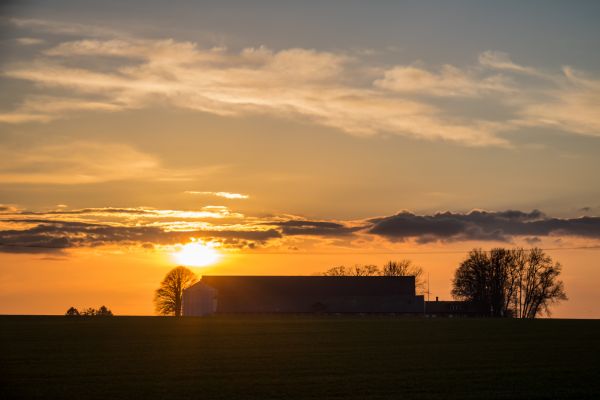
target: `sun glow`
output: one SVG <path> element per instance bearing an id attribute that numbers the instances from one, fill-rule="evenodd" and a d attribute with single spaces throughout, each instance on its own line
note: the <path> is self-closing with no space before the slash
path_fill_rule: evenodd
<path id="1" fill-rule="evenodd" d="M 212 244 L 206 244 L 197 242 L 193 242 L 185 245 L 178 251 L 172 254 L 175 260 L 180 264 L 186 266 L 200 267 L 210 265 L 216 263 L 221 258 L 221 254 L 216 250 Z"/>

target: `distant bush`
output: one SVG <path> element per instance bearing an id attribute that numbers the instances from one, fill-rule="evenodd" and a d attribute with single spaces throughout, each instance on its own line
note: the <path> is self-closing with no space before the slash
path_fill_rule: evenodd
<path id="1" fill-rule="evenodd" d="M 78 310 L 74 307 L 70 307 L 65 314 L 67 316 L 80 316 L 80 314 Z"/>
<path id="2" fill-rule="evenodd" d="M 97 310 L 95 315 L 98 316 L 113 316 L 113 314 L 108 308 L 103 305 Z"/>
<path id="3" fill-rule="evenodd" d="M 65 314 L 65 316 L 72 316 L 70 317 L 79 316 L 98 316 L 102 317 L 107 316 L 113 316 L 113 312 L 104 305 L 97 309 L 95 309 L 90 307 L 84 310 L 80 311 L 74 307 L 70 307 Z"/>

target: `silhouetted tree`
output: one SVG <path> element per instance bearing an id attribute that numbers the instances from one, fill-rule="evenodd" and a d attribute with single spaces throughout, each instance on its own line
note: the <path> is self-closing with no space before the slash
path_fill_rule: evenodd
<path id="1" fill-rule="evenodd" d="M 159 288 L 156 290 L 154 300 L 157 313 L 164 315 L 172 315 L 181 316 L 183 291 L 197 281 L 197 277 L 192 271 L 184 267 L 180 266 L 171 270 L 165 277 L 161 283 Z"/>
<path id="2" fill-rule="evenodd" d="M 70 307 L 65 314 L 67 316 L 80 316 L 80 314 L 78 310 L 74 307 Z"/>
<path id="3" fill-rule="evenodd" d="M 113 316 L 113 312 L 103 305 L 97 310 L 95 315 L 98 316 Z"/>
<path id="4" fill-rule="evenodd" d="M 358 264 L 351 268 L 343 266 L 336 266 L 329 269 L 322 274 L 325 276 L 414 276 L 416 288 L 418 293 L 423 293 L 425 286 L 425 282 L 423 277 L 424 273 L 422 267 L 415 265 L 409 260 L 405 259 L 400 261 L 388 261 L 381 269 L 375 265 L 370 264 L 364 265 L 360 265 Z"/>
<path id="5" fill-rule="evenodd" d="M 375 265 L 362 265 L 356 264 L 352 270 L 351 268 L 351 275 L 356 276 L 376 276 L 381 274 L 378 267 Z"/>
<path id="6" fill-rule="evenodd" d="M 521 318 L 534 318 L 542 312 L 549 314 L 549 305 L 567 299 L 562 281 L 557 279 L 561 271 L 561 265 L 555 262 L 540 249 L 535 248 L 530 250 L 495 248 L 488 253 L 478 249 L 472 250 L 456 271 L 454 276 L 452 294 L 455 298 L 472 302 L 491 316 L 500 317 L 514 316 Z"/>
<path id="7" fill-rule="evenodd" d="M 353 267 L 337 266 L 331 268 L 323 273 L 324 276 L 374 276 L 381 275 L 379 268 L 375 265 L 361 265 L 357 264 Z"/>
<path id="8" fill-rule="evenodd" d="M 349 271 L 347 271 L 346 267 L 342 265 L 343 266 L 338 266 L 332 267 L 323 273 L 324 276 L 348 276 L 350 275 Z"/>
<path id="9" fill-rule="evenodd" d="M 96 315 L 96 311 L 94 308 L 88 307 L 88 308 L 80 312 L 80 315 L 85 316 L 94 316 Z"/>
<path id="10" fill-rule="evenodd" d="M 562 266 L 558 263 L 554 263 L 551 258 L 540 249 L 534 247 L 526 256 L 523 270 L 519 270 L 517 296 L 515 296 L 515 312 L 519 318 L 535 318 L 538 314 L 543 313 L 550 315 L 550 305 L 568 299 L 564 290 L 564 286 L 563 282 L 557 279 L 561 272 Z"/>
<path id="11" fill-rule="evenodd" d="M 415 285 L 418 293 L 423 293 L 425 289 L 424 271 L 422 267 L 413 264 L 411 260 L 405 259 L 398 261 L 391 261 L 391 260 L 384 264 L 381 273 L 384 276 L 415 276 Z"/>

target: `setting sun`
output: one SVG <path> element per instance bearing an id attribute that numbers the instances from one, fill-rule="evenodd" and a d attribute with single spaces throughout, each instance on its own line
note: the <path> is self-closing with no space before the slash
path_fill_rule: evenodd
<path id="1" fill-rule="evenodd" d="M 212 245 L 194 242 L 185 245 L 178 251 L 172 255 L 179 264 L 187 266 L 200 267 L 210 265 L 216 263 L 221 258 L 220 254 Z"/>

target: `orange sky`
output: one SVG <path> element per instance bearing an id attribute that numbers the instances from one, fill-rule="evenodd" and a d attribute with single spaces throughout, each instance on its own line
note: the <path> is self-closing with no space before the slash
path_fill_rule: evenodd
<path id="1" fill-rule="evenodd" d="M 429 272 L 432 294 L 448 300 L 453 271 L 470 248 L 541 246 L 565 266 L 562 277 L 570 300 L 555 308 L 555 317 L 600 317 L 598 251 L 600 244 L 600 112 L 599 6 L 593 2 L 573 5 L 559 2 L 538 5 L 518 1 L 478 4 L 471 2 L 383 2 L 375 6 L 362 2 L 252 2 L 90 2 L 84 6 L 73 0 L 47 2 L 11 2 L 0 9 L 0 313 L 61 313 L 72 305 L 80 307 L 107 305 L 118 314 L 152 314 L 152 291 L 176 261 L 171 255 L 190 243 L 207 243 L 223 255 L 212 267 L 194 269 L 199 274 L 314 274 L 336 265 L 381 264 L 387 260 L 409 258 Z"/>
<path id="2" fill-rule="evenodd" d="M 0 269 L 0 313 L 17 314 L 62 314 L 69 306 L 84 307 L 106 305 L 119 315 L 150 315 L 154 313 L 152 301 L 153 292 L 164 275 L 175 265 L 170 255 L 152 250 L 105 251 L 101 250 L 80 250 L 65 258 L 37 257 L 26 255 L 3 255 L 4 265 L 16 267 Z M 206 268 L 190 267 L 196 274 L 291 274 L 308 275 L 321 272 L 334 265 L 374 264 L 382 265 L 386 260 L 407 258 L 424 267 L 430 279 L 431 298 L 450 299 L 451 278 L 454 270 L 465 254 L 455 253 L 427 254 L 350 254 L 336 253 L 332 254 L 312 253 L 305 254 L 283 253 L 236 253 L 226 254 L 218 264 Z M 553 308 L 553 317 L 564 318 L 599 318 L 597 305 L 600 300 L 596 286 L 599 265 L 588 262 L 599 257 L 599 250 L 550 250 L 549 254 L 564 265 L 562 277 L 570 300 Z"/>

